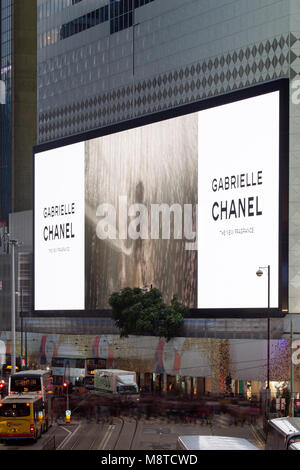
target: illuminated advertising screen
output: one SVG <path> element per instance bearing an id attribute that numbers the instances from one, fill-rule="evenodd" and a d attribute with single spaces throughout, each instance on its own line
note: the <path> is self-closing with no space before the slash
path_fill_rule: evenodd
<path id="1" fill-rule="evenodd" d="M 267 305 L 267 283 L 255 275 L 259 268 L 270 266 L 270 306 L 278 309 L 279 239 L 279 92 L 277 91 L 200 112 L 198 116 L 199 134 L 198 199 L 198 308 L 258 308 Z M 205 160 L 201 159 L 200 155 L 205 155 Z"/>
<path id="2" fill-rule="evenodd" d="M 194 313 L 225 316 L 231 312 L 242 315 L 267 308 L 268 302 L 273 314 L 282 314 L 287 265 L 285 234 L 287 201 L 281 188 L 287 188 L 284 135 L 282 128 L 283 116 L 282 81 L 225 96 L 219 99 L 212 99 L 128 123 L 97 131 L 57 143 L 41 145 L 34 150 L 34 252 L 34 303 L 36 312 L 95 312 L 109 308 L 108 299 L 111 294 L 125 287 L 157 287 L 168 302 L 175 293 Z M 266 274 L 260 278 L 256 274 L 259 267 Z M 270 284 L 267 290 L 268 267 L 270 266 Z"/>

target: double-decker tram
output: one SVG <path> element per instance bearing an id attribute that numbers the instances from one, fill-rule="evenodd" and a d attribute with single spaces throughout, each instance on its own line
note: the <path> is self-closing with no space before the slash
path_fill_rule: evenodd
<path id="1" fill-rule="evenodd" d="M 25 371 L 17 372 L 9 376 L 9 384 L 8 391 L 9 395 L 16 393 L 36 393 L 41 395 L 43 400 L 47 400 L 48 394 L 53 392 L 53 383 L 52 372 L 48 370 L 27 370 Z"/>
<path id="2" fill-rule="evenodd" d="M 52 407 L 53 381 L 52 372 L 47 370 L 27 370 L 13 374 L 9 377 L 8 396 L 20 395 L 21 396 L 24 394 L 37 396 L 42 400 L 45 411 L 44 422 L 46 430 L 52 423 Z"/>
<path id="3" fill-rule="evenodd" d="M 81 391 L 85 391 L 93 387 L 94 379 L 94 371 L 97 369 L 102 369 L 106 368 L 106 359 L 102 358 L 87 358 L 54 356 L 52 359 L 51 365 L 53 377 L 53 382 L 54 392 L 58 393 L 62 393 L 63 389 L 63 383 L 66 382 Z"/>
<path id="4" fill-rule="evenodd" d="M 44 403 L 40 395 L 34 394 L 24 394 L 7 396 L 0 403 L 0 440 L 3 442 L 11 440 L 29 439 L 36 441 L 47 429 L 46 417 L 47 413 Z"/>

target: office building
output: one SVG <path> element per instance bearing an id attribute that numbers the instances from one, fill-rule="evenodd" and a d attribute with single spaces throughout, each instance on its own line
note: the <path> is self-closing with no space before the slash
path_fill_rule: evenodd
<path id="1" fill-rule="evenodd" d="M 288 268 L 288 276 L 288 312 L 293 315 L 296 323 L 300 307 L 299 260 L 299 248 L 300 226 L 298 222 L 299 188 L 298 180 L 300 147 L 298 128 L 299 112 L 300 36 L 300 7 L 296 0 L 259 1 L 179 0 L 38 0 L 37 55 L 38 59 L 37 76 L 38 103 L 37 110 L 37 143 L 45 145 L 88 132 L 120 124 L 129 125 L 135 119 L 149 117 L 159 112 L 172 110 L 213 97 L 224 97 L 229 93 L 248 89 L 259 84 L 268 84 L 281 79 L 289 80 L 291 95 L 289 106 L 289 206 Z M 49 355 L 51 356 L 50 340 L 55 344 L 55 351 L 80 348 L 82 355 L 84 350 L 79 345 L 81 340 L 75 337 L 75 331 L 82 331 L 82 337 L 94 331 L 101 335 L 105 329 L 105 319 L 60 317 L 27 320 L 35 332 L 39 328 L 51 336 L 58 332 L 74 332 L 73 337 L 64 338 L 63 345 L 49 336 Z M 256 337 L 266 336 L 266 322 L 257 318 L 242 332 L 240 326 L 243 321 L 226 320 L 216 335 L 220 339 L 228 326 L 228 338 L 251 338 L 251 328 L 256 329 Z M 289 318 L 272 320 L 276 332 L 273 337 L 279 340 L 289 330 Z M 180 370 L 175 363 L 176 349 L 175 344 L 173 370 Z M 116 334 L 112 326 L 105 334 Z M 103 353 L 109 357 L 109 344 Z M 94 350 L 89 341 L 88 351 Z M 217 329 L 217 320 L 212 322 Z"/>
<path id="2" fill-rule="evenodd" d="M 6 89 L 4 103 L 0 104 L 1 118 L 0 169 L 0 220 L 8 221 L 9 213 L 32 209 L 32 147 L 36 142 L 36 62 L 37 58 L 36 49 L 36 2 L 32 0 L 24 2 L 15 2 L 11 0 L 0 0 L 0 28 L 1 50 L 0 48 L 2 90 Z"/>

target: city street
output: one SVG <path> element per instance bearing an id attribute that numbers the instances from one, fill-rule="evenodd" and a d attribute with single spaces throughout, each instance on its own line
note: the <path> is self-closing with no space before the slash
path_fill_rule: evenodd
<path id="1" fill-rule="evenodd" d="M 259 459 L 270 451 L 300 450 L 300 35 L 300 0 L 25 0 L 0 0 L 0 453 L 14 465 L 15 454 L 23 466 L 32 450 L 34 463 L 52 457 L 56 465 L 78 463 L 82 452 L 83 470 L 98 464 L 135 466 L 128 455 L 141 454 L 134 464 L 200 464 L 203 450 L 264 450 Z M 185 456 L 195 452 L 196 461 L 164 459 L 172 454 Z M 112 461 L 113 453 L 127 457 Z"/>
<path id="2" fill-rule="evenodd" d="M 175 451 L 178 435 L 209 435 L 238 437 L 245 438 L 260 449 L 264 449 L 264 444 L 255 427 L 248 424 L 235 426 L 230 424 L 230 419 L 225 415 L 218 415 L 213 420 L 212 425 L 204 425 L 199 422 L 190 424 L 170 422 L 166 419 L 154 418 L 137 420 L 130 417 L 113 417 L 107 422 L 96 423 L 96 420 L 77 419 L 68 424 L 56 424 L 34 444 L 29 442 L 1 444 L 0 450 L 55 450 L 81 450 L 142 450 L 146 451 L 161 450 Z"/>

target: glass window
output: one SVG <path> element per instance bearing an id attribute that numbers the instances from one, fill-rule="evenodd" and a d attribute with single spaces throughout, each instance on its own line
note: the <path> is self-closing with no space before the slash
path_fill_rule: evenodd
<path id="1" fill-rule="evenodd" d="M 22 393 L 25 392 L 29 392 L 40 391 L 41 389 L 41 380 L 39 377 L 33 378 L 20 378 L 12 377 L 11 380 L 11 391 Z"/>
<path id="2" fill-rule="evenodd" d="M 294 435 L 296 436 L 291 437 L 288 442 L 287 448 L 289 449 L 290 445 L 297 442 L 300 442 L 300 435 Z"/>
<path id="3" fill-rule="evenodd" d="M 93 359 L 87 359 L 87 372 L 89 373 L 94 370 L 97 369 L 105 369 L 106 367 L 106 360 L 104 359 L 97 358 Z"/>
<path id="4" fill-rule="evenodd" d="M 76 359 L 76 362 L 75 367 L 78 368 L 84 369 L 85 367 L 85 360 L 83 359 Z"/>
<path id="5" fill-rule="evenodd" d="M 23 417 L 30 416 L 30 405 L 25 403 L 19 403 L 15 404 L 11 403 L 6 403 L 8 404 L 0 404 L 0 416 L 3 417 Z"/>
<path id="6" fill-rule="evenodd" d="M 52 360 L 51 365 L 54 367 L 64 367 L 64 359 L 62 358 L 53 357 Z"/>
<path id="7" fill-rule="evenodd" d="M 91 13 L 89 13 L 87 14 L 87 18 L 86 22 L 87 28 L 90 28 L 92 26 L 91 19 Z"/>
<path id="8" fill-rule="evenodd" d="M 72 21 L 61 26 L 60 33 L 60 39 L 62 40 L 97 25 L 106 21 L 108 21 L 108 6 L 106 6 L 90 12 Z"/>
<path id="9" fill-rule="evenodd" d="M 110 0 L 110 30 L 111 34 L 120 31 L 133 25 L 133 13 L 134 9 L 141 7 L 155 0 Z"/>
<path id="10" fill-rule="evenodd" d="M 63 383 L 63 376 L 59 376 L 55 375 L 53 377 L 53 385 L 55 386 L 62 385 Z"/>

